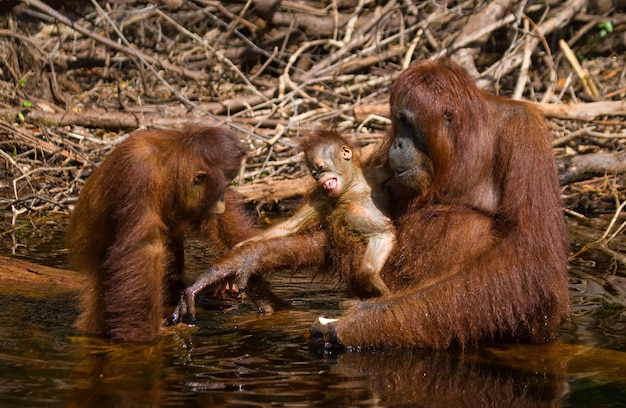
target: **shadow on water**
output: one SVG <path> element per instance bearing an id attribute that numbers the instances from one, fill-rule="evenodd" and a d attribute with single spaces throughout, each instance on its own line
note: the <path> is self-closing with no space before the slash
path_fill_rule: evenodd
<path id="1" fill-rule="evenodd" d="M 78 336 L 72 325 L 77 313 L 74 293 L 60 293 L 37 300 L 17 294 L 0 293 L 0 406 L 5 407 L 30 406 L 96 407 L 227 406 L 263 407 L 276 406 L 344 406 L 511 407 L 558 406 L 579 407 L 626 406 L 626 342 L 624 300 L 626 288 L 624 265 L 617 263 L 600 251 L 589 251 L 571 263 L 570 290 L 573 305 L 571 318 L 563 324 L 560 341 L 549 345 L 535 346 L 508 344 L 483 345 L 477 350 L 436 352 L 421 350 L 380 350 L 360 352 L 340 352 L 310 344 L 307 337 L 309 324 L 320 314 L 336 315 L 344 293 L 335 283 L 315 280 L 303 273 L 272 277 L 277 294 L 290 302 L 293 308 L 268 316 L 259 316 L 249 303 L 229 303 L 229 311 L 217 311 L 213 302 L 206 302 L 198 315 L 198 327 L 177 326 L 169 328 L 160 342 L 146 345 L 120 344 Z M 49 237 L 34 244 L 20 247 L 21 255 L 36 262 L 64 266 L 63 243 Z M 594 240 L 602 232 L 571 224 L 572 240 L 583 243 Z M 202 269 L 201 255 L 191 254 L 191 268 Z M 33 257 L 25 253 L 27 249 L 37 251 Z"/>

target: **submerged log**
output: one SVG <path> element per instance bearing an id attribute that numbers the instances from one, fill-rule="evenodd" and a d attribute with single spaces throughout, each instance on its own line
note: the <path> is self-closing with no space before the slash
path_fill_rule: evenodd
<path id="1" fill-rule="evenodd" d="M 0 256 L 0 293 L 4 293 L 20 295 L 36 298 L 40 298 L 48 296 L 52 292 L 60 292 L 77 291 L 80 286 L 80 274 L 74 271 L 50 267 L 36 264 L 12 257 Z"/>

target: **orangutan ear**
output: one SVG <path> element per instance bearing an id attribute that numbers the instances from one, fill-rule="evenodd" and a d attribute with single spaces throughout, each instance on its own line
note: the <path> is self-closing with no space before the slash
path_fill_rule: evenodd
<path id="1" fill-rule="evenodd" d="M 206 179 L 208 175 L 207 172 L 203 171 L 197 171 L 194 177 L 193 181 L 193 185 L 199 185 L 203 183 Z"/>
<path id="2" fill-rule="evenodd" d="M 344 160 L 351 160 L 352 156 L 352 151 L 349 146 L 343 145 L 342 145 L 340 149 L 341 149 L 341 154 Z"/>

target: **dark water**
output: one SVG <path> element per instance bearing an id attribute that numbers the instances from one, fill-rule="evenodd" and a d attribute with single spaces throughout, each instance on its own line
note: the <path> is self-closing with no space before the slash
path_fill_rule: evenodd
<path id="1" fill-rule="evenodd" d="M 179 326 L 170 329 L 159 343 L 148 345 L 121 345 L 77 336 L 72 326 L 78 310 L 72 292 L 36 298 L 0 293 L 0 407 L 133 407 L 156 406 L 201 407 L 224 406 L 257 407 L 361 406 L 366 407 L 414 406 L 435 407 L 531 407 L 535 406 L 608 407 L 626 406 L 626 270 L 623 264 L 602 251 L 590 250 L 571 262 L 570 290 L 574 313 L 563 325 L 559 342 L 541 346 L 503 344 L 482 346 L 479 350 L 435 352 L 418 350 L 395 350 L 352 352 L 318 349 L 307 341 L 309 324 L 321 313 L 336 315 L 344 293 L 335 283 L 311 279 L 307 273 L 298 272 L 270 278 L 277 293 L 292 304 L 292 309 L 269 316 L 259 316 L 249 303 L 223 302 L 206 303 L 199 311 L 197 328 Z M 17 256 L 56 267 L 67 266 L 63 240 L 64 220 L 36 221 L 37 229 L 27 224 L 13 235 L 1 235 L 2 255 L 10 255 L 14 246 Z M 569 223 L 574 249 L 600 236 L 602 231 Z M 202 270 L 201 253 L 194 251 L 189 258 L 191 269 Z M 615 250 L 626 252 L 618 240 L 608 245 Z M 227 311 L 217 310 L 225 306 L 233 308 Z"/>

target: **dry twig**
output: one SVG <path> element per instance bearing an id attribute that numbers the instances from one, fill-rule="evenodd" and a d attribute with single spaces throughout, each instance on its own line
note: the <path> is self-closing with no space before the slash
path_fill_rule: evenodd
<path id="1" fill-rule="evenodd" d="M 570 65 L 562 65 L 561 51 L 548 48 L 566 32 L 572 48 L 590 36 L 597 21 L 623 21 L 621 16 L 580 15 L 587 2 L 582 0 L 532 4 L 523 0 L 492 0 L 477 8 L 475 2 L 411 2 L 407 1 L 297 2 L 282 0 L 188 1 L 172 9 L 146 0 L 83 2 L 74 12 L 62 12 L 38 0 L 23 0 L 13 13 L 0 17 L 0 161 L 5 162 L 0 177 L 2 204 L 15 218 L 34 211 L 67 211 L 90 170 L 130 131 L 139 127 L 178 127 L 193 119 L 234 128 L 251 149 L 238 182 L 250 201 L 271 201 L 303 193 L 292 181 L 307 176 L 296 147 L 300 134 L 316 127 L 334 125 L 357 136 L 364 145 L 373 143 L 388 127 L 388 89 L 395 77 L 415 59 L 449 56 L 458 60 L 475 76 L 479 87 L 535 102 L 553 120 L 583 121 L 597 124 L 593 132 L 621 138 L 626 114 L 623 52 L 613 63 L 617 68 L 604 77 L 592 66 L 583 66 L 597 83 L 602 102 L 580 104 L 582 78 L 571 74 Z M 603 140 L 587 132 L 577 133 L 575 123 L 555 145 L 558 149 L 577 149 L 577 143 Z M 29 19 L 17 18 L 28 13 Z"/>

